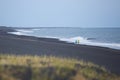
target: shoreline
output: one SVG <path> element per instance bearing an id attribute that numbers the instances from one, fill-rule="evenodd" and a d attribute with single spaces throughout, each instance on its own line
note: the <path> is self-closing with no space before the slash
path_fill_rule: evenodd
<path id="1" fill-rule="evenodd" d="M 23 36 L 10 34 L 6 33 L 15 29 L 4 29 L 3 32 L 0 28 L 0 54 L 14 54 L 23 55 L 27 54 L 32 55 L 50 55 L 64 57 L 69 57 L 79 59 L 81 59 L 85 61 L 89 61 L 101 66 L 103 66 L 112 72 L 118 74 L 120 74 L 120 64 L 117 62 L 120 61 L 120 50 L 113 49 L 104 47 L 93 46 L 77 44 L 69 43 L 64 42 L 66 41 L 59 41 L 59 39 L 45 38 L 41 38 L 30 36 Z"/>
<path id="2" fill-rule="evenodd" d="M 108 48 L 113 49 L 120 50 L 120 44 L 116 42 L 111 42 L 107 41 L 109 42 L 104 41 L 106 42 L 102 41 L 103 42 L 99 41 L 92 41 L 92 38 L 93 40 L 97 38 L 93 38 L 79 36 L 65 37 L 66 36 L 62 37 L 57 37 L 50 35 L 52 36 L 44 36 L 34 35 L 34 29 L 35 31 L 41 29 L 43 29 L 43 27 L 39 27 L 41 28 L 15 28 L 16 32 L 10 32 L 10 34 L 18 35 L 31 36 L 43 38 L 47 38 L 50 39 L 48 38 L 52 39 L 50 38 L 54 39 L 58 39 L 59 41 L 63 41 L 67 43 L 71 43 L 76 44 L 75 41 L 78 40 L 81 42 L 77 44 L 83 45 L 94 46 Z M 33 35 L 31 34 L 32 32 L 33 34 Z M 60 26 L 59 28 L 61 28 Z M 50 27 L 49 29 L 51 29 Z"/>

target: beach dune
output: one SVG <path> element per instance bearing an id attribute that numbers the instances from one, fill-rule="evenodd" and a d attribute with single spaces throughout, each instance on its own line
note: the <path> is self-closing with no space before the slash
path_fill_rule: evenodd
<path id="1" fill-rule="evenodd" d="M 92 62 L 101 66 L 103 66 L 112 72 L 118 74 L 120 74 L 120 62 L 119 64 L 120 58 L 120 50 L 117 50 L 108 48 L 93 46 L 82 45 L 78 44 L 68 43 L 61 41 L 57 40 L 59 39 L 44 38 L 40 38 L 29 36 L 20 36 L 6 33 L 10 30 L 3 30 L 5 31 L 0 30 L 0 54 L 9 54 L 26 55 L 46 55 L 64 57 L 69 57 L 73 58 L 82 59 L 82 60 Z"/>

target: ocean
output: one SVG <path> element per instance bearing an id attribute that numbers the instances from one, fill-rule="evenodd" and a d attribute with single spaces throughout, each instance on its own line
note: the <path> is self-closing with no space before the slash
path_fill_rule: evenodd
<path id="1" fill-rule="evenodd" d="M 33 36 L 40 37 L 52 38 L 56 38 L 62 41 L 65 41 L 69 43 L 75 43 L 76 40 L 79 40 L 79 44 L 89 45 L 96 46 L 106 47 L 115 49 L 119 49 L 120 51 L 120 28 L 88 28 L 68 27 L 70 28 L 66 27 L 43 27 L 39 28 L 21 28 L 15 29 L 18 31 L 16 32 L 11 32 L 12 34 L 21 35 Z"/>

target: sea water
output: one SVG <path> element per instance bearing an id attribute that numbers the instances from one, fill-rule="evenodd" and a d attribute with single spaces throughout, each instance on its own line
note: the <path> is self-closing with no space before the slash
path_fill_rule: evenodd
<path id="1" fill-rule="evenodd" d="M 66 27 L 42 27 L 40 28 L 21 28 L 17 29 L 16 28 L 17 32 L 12 32 L 12 34 L 23 35 L 33 36 L 40 37 L 54 38 L 58 38 L 59 40 L 68 42 L 69 43 L 75 43 L 76 40 L 80 41 L 79 42 L 79 44 L 91 45 L 96 46 L 108 47 L 110 48 L 119 49 L 120 51 L 120 28 L 88 28 L 68 27 L 70 28 Z"/>

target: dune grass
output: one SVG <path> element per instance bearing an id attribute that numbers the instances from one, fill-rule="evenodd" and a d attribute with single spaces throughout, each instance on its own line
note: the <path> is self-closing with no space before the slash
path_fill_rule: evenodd
<path id="1" fill-rule="evenodd" d="M 120 76 L 113 74 L 108 71 L 103 67 L 101 67 L 90 62 L 85 62 L 82 60 L 73 59 L 69 58 L 63 58 L 52 56 L 40 56 L 20 55 L 7 55 L 1 54 L 0 57 L 0 80 L 120 80 Z"/>

